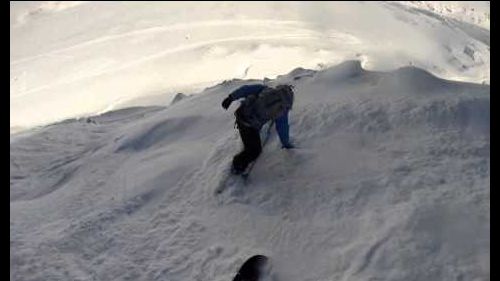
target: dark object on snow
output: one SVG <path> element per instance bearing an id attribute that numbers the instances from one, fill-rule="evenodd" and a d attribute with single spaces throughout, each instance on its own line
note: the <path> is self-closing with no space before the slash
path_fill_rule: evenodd
<path id="1" fill-rule="evenodd" d="M 229 187 L 240 180 L 237 178 L 241 178 L 244 185 L 247 185 L 250 174 L 258 158 L 246 164 L 246 168 L 235 169 L 234 160 L 233 161 L 230 171 L 232 175 L 238 175 L 234 177 L 227 177 L 217 186 L 215 190 L 215 194 L 220 194 L 225 190 L 228 185 Z M 270 138 L 272 129 L 274 125 L 273 121 L 265 125 L 262 130 L 264 133 L 260 132 L 259 140 L 261 144 L 260 147 L 260 151 L 264 147 Z M 251 153 L 252 151 L 250 147 L 250 150 L 244 149 Z M 236 160 L 236 162 L 242 161 L 244 160 Z M 249 129 L 256 130 L 251 128 Z"/>
<path id="2" fill-rule="evenodd" d="M 233 101 L 231 97 L 229 96 L 225 98 L 222 103 L 222 107 L 227 110 L 230 105 L 232 102 Z"/>
<path id="3" fill-rule="evenodd" d="M 171 105 L 174 104 L 187 97 L 185 94 L 181 93 L 177 93 L 175 97 L 172 99 L 171 104 Z"/>
<path id="4" fill-rule="evenodd" d="M 241 174 L 244 179 L 248 178 L 250 172 L 256 160 L 262 151 L 262 147 L 266 144 L 270 137 L 272 126 L 274 125 L 274 121 L 271 121 L 267 126 L 264 135 L 261 139 L 260 131 L 254 128 L 243 125 L 237 123 L 241 138 L 244 145 L 244 150 L 238 154 L 233 158 L 233 162 L 231 172 L 236 175 Z"/>
<path id="5" fill-rule="evenodd" d="M 259 129 L 266 123 L 271 120 L 274 120 L 286 113 L 292 108 L 294 97 L 293 88 L 289 85 L 281 85 L 274 88 L 266 87 L 257 94 L 247 96 L 235 113 L 237 121 L 248 126 Z"/>
<path id="6" fill-rule="evenodd" d="M 468 46 L 465 46 L 464 50 L 463 52 L 467 55 L 473 60 L 475 60 L 474 56 L 475 52 L 476 51 L 472 50 L 474 49 Z"/>
<path id="7" fill-rule="evenodd" d="M 265 135 L 263 136 L 262 143 L 262 147 L 266 145 L 266 144 L 270 138 L 271 132 L 271 130 L 274 124 L 274 121 L 271 121 L 268 125 L 267 123 L 267 127 L 265 130 Z M 250 162 L 247 166 L 247 167 L 241 175 L 245 183 L 247 182 L 249 176 L 251 171 L 257 160 L 256 158 L 254 161 Z"/>
<path id="8" fill-rule="evenodd" d="M 250 258 L 243 264 L 234 278 L 233 281 L 259 281 L 262 276 L 263 276 L 264 272 L 269 260 L 266 256 L 260 255 L 255 255 Z"/>
<path id="9" fill-rule="evenodd" d="M 245 149 L 233 158 L 232 172 L 235 174 L 242 174 L 246 167 L 258 157 L 262 150 L 260 138 L 260 131 L 263 126 L 270 121 L 274 123 L 283 147 L 289 148 L 293 147 L 289 141 L 288 111 L 292 108 L 294 97 L 293 86 L 289 85 L 280 85 L 274 88 L 263 85 L 258 84 L 254 85 L 245 85 L 232 92 L 222 103 L 222 108 L 227 109 L 233 101 L 244 97 L 245 99 L 235 113 L 237 126 Z"/>
<path id="10" fill-rule="evenodd" d="M 233 174 L 241 174 L 245 170 L 249 163 L 253 162 L 258 157 L 262 150 L 262 148 L 259 130 L 256 129 L 237 122 L 237 126 L 245 149 L 238 154 L 234 156 L 233 161 Z"/>

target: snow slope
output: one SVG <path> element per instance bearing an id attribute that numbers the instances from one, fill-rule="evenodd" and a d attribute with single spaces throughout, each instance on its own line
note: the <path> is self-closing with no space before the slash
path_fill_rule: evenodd
<path id="1" fill-rule="evenodd" d="M 254 254 L 267 254 L 273 259 L 279 280 L 302 281 L 325 280 L 490 280 L 490 155 L 490 86 L 440 79 L 417 67 L 405 67 L 385 72 L 363 70 L 360 61 L 347 61 L 320 71 L 297 69 L 267 82 L 271 84 L 290 82 L 296 86 L 296 102 L 291 113 L 291 136 L 298 148 L 290 151 L 281 150 L 275 131 L 260 157 L 247 186 L 233 186 L 217 197 L 212 192 L 223 181 L 230 159 L 240 148 L 240 140 L 233 126 L 234 103 L 227 112 L 220 107 L 221 100 L 238 86 L 259 81 L 234 79 L 206 89 L 166 107 L 135 107 L 111 112 L 86 119 L 71 119 L 11 139 L 10 230 L 11 243 L 10 280 L 229 280 L 244 260 Z"/>
<path id="2" fill-rule="evenodd" d="M 435 13 L 442 16 L 451 18 L 479 26 L 488 30 L 490 29 L 490 1 L 399 1 L 403 4 Z"/>
<path id="3" fill-rule="evenodd" d="M 139 2 L 93 2 L 75 1 L 23 2 L 11 1 L 10 38 L 10 89 L 11 129 L 12 133 L 78 116 L 85 116 L 131 106 L 166 104 L 179 92 L 196 92 L 206 87 L 232 78 L 253 79 L 274 78 L 299 66 L 311 69 L 319 69 L 357 58 L 367 70 L 385 71 L 410 65 L 422 68 L 441 78 L 490 84 L 490 54 L 489 29 L 470 20 L 471 16 L 479 19 L 484 11 L 489 14 L 489 3 L 425 3 L 314 1 L 191 2 L 187 1 Z M 447 8 L 457 12 L 447 13 Z M 468 8 L 463 14 L 461 8 Z"/>

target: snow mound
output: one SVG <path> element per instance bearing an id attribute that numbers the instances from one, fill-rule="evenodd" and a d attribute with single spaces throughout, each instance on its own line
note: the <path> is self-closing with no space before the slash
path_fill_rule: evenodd
<path id="1" fill-rule="evenodd" d="M 387 72 L 364 70 L 359 61 L 347 61 L 338 65 L 318 71 L 299 69 L 265 82 L 269 84 L 290 83 L 295 86 L 296 102 L 290 116 L 292 141 L 298 146 L 296 150 L 282 150 L 274 130 L 250 177 L 248 185 L 235 184 L 216 197 L 214 190 L 225 181 L 229 164 L 242 145 L 234 128 L 233 106 L 226 112 L 219 104 L 232 91 L 242 85 L 260 81 L 235 79 L 207 88 L 199 94 L 167 107 L 146 107 L 121 110 L 90 118 L 96 122 L 72 119 L 11 140 L 10 268 L 12 280 L 229 280 L 244 260 L 255 253 L 271 256 L 278 280 L 488 280 L 490 272 L 490 183 L 490 86 L 444 80 L 416 67 L 406 67 Z"/>
<path id="2" fill-rule="evenodd" d="M 171 104 L 177 103 L 178 102 L 183 99 L 187 97 L 186 95 L 182 93 L 178 93 L 178 95 L 177 93 L 173 99 L 172 98 Z"/>
<path id="3" fill-rule="evenodd" d="M 191 124 L 197 121 L 201 117 L 195 116 L 189 116 L 191 117 L 179 118 L 174 118 L 163 121 L 159 123 L 155 122 L 149 126 L 145 124 L 136 132 L 132 132 L 132 138 L 125 138 L 120 144 L 116 151 L 118 152 L 126 150 L 130 150 L 139 151 L 147 149 L 154 145 L 159 146 L 165 146 L 166 141 L 173 142 L 178 142 L 180 137 L 182 137 L 182 130 L 189 128 Z M 168 137 L 172 136 L 172 138 Z"/>

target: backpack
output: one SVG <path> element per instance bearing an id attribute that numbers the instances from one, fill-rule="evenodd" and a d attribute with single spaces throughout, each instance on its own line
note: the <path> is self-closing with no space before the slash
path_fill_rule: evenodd
<path id="1" fill-rule="evenodd" d="M 294 97 L 293 88 L 289 85 L 280 85 L 275 88 L 268 87 L 266 88 L 258 94 L 248 96 L 242 103 L 235 113 L 236 121 L 245 125 L 259 129 L 270 120 L 273 120 L 279 117 L 292 108 Z"/>

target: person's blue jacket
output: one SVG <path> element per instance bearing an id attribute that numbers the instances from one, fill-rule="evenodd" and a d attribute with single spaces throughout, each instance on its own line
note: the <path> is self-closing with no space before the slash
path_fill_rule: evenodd
<path id="1" fill-rule="evenodd" d="M 275 127 L 278 134 L 283 147 L 291 147 L 289 140 L 289 134 L 288 113 L 288 109 L 286 112 L 275 120 Z M 256 84 L 252 85 L 245 85 L 239 88 L 234 91 L 229 95 L 233 101 L 241 98 L 245 98 L 250 95 L 257 95 L 264 90 L 267 86 L 260 84 Z"/>

